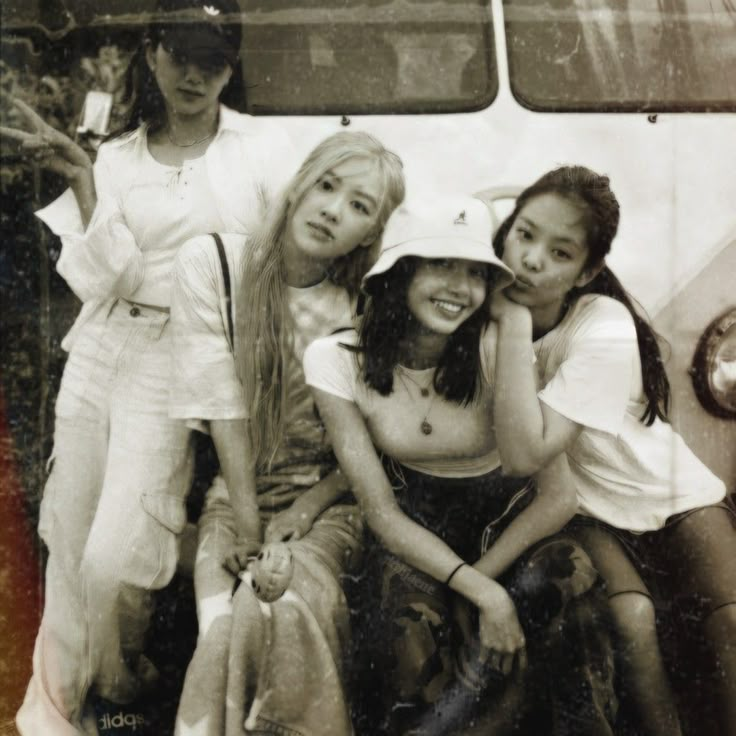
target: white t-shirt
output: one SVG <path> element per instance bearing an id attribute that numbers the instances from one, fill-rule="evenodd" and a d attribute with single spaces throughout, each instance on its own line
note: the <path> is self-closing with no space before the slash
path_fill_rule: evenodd
<path id="1" fill-rule="evenodd" d="M 190 427 L 206 431 L 208 420 L 246 419 L 247 411 L 243 389 L 237 374 L 233 348 L 229 336 L 225 284 L 217 248 L 212 236 L 201 236 L 187 242 L 180 250 L 175 261 L 171 306 L 172 360 L 172 384 L 170 394 L 170 416 L 185 420 Z M 311 340 L 352 324 L 353 307 L 346 291 L 325 280 L 319 284 L 303 289 L 288 287 L 289 308 L 294 324 L 292 352 L 286 359 L 284 380 L 287 384 L 288 397 L 284 439 L 273 456 L 271 468 L 259 474 L 256 480 L 260 507 L 274 512 L 288 506 L 306 489 L 310 488 L 334 466 L 327 434 L 315 411 L 312 395 L 304 380 L 302 361 L 304 349 Z M 222 236 L 231 279 L 232 315 L 237 326 L 238 310 L 250 306 L 240 297 L 243 259 L 248 245 L 244 236 L 231 234 Z M 207 495 L 207 504 L 227 498 L 227 489 L 221 479 L 217 479 Z M 240 343 L 235 329 L 235 353 L 249 348 Z"/>
<path id="2" fill-rule="evenodd" d="M 175 262 L 171 306 L 171 324 L 173 351 L 170 416 L 186 420 L 192 426 L 203 430 L 206 420 L 246 419 L 247 411 L 243 389 L 237 374 L 233 350 L 228 334 L 226 296 L 222 269 L 214 239 L 208 235 L 191 239 L 180 249 Z M 312 340 L 352 325 L 353 306 L 345 289 L 326 280 L 307 288 L 288 287 L 288 306 L 294 322 L 293 351 L 287 358 L 284 378 L 289 396 L 286 421 L 287 432 L 282 453 L 285 462 L 295 453 L 288 447 L 308 448 L 313 455 L 328 448 L 324 427 L 317 418 L 311 393 L 305 383 L 302 365 L 304 350 Z M 238 310 L 250 306 L 240 298 L 242 266 L 248 244 L 241 234 L 222 235 L 231 278 L 233 319 L 237 325 Z M 235 352 L 249 349 L 237 343 L 237 329 Z M 275 464 L 281 462 L 277 453 Z"/>
<path id="3" fill-rule="evenodd" d="M 567 453 L 579 500 L 580 512 L 620 528 L 639 532 L 660 529 L 670 515 L 720 501 L 725 495 L 725 485 L 693 453 L 669 424 L 658 419 L 649 427 L 640 421 L 646 406 L 636 332 L 632 317 L 624 305 L 608 297 L 592 294 L 581 297 L 557 326 L 534 344 L 541 381 L 540 400 L 560 414 L 584 427 Z"/>
<path id="4" fill-rule="evenodd" d="M 170 398 L 170 415 L 175 418 L 195 420 L 236 419 L 246 418 L 247 414 L 242 386 L 237 376 L 233 351 L 247 350 L 249 346 L 231 345 L 228 332 L 225 284 L 215 240 L 207 234 L 188 241 L 180 250 L 175 261 L 171 305 L 172 336 L 174 352 Z M 326 280 L 307 288 L 287 287 L 289 310 L 294 321 L 293 354 L 287 361 L 287 379 L 290 389 L 302 390 L 309 399 L 308 413 L 313 413 L 313 402 L 304 381 L 302 359 L 307 345 L 315 339 L 352 326 L 353 308 L 346 290 Z M 232 299 L 231 314 L 236 325 L 240 309 L 249 307 L 238 295 L 241 289 L 243 260 L 248 247 L 247 238 L 238 234 L 223 234 L 222 238 L 230 274 Z M 297 408 L 300 403 L 292 391 L 289 409 L 290 415 L 302 413 Z"/>
<path id="5" fill-rule="evenodd" d="M 83 227 L 77 201 L 70 190 L 36 214 L 62 239 L 62 251 L 56 268 L 85 305 L 75 328 L 81 326 L 100 306 L 118 297 L 161 307 L 169 307 L 172 268 L 175 255 L 184 241 L 201 234 L 215 231 L 248 233 L 262 216 L 265 202 L 276 193 L 298 165 L 289 138 L 278 124 L 243 115 L 221 106 L 218 132 L 204 155 L 177 167 L 157 163 L 148 150 L 146 126 L 101 145 L 94 168 L 97 204 L 87 229 Z M 71 333 L 63 345 L 68 350 L 71 345 Z"/>
<path id="6" fill-rule="evenodd" d="M 412 370 L 399 366 L 394 372 L 392 392 L 386 397 L 366 386 L 361 376 L 357 355 L 340 344 L 356 345 L 358 337 L 355 330 L 320 339 L 311 344 L 305 353 L 304 364 L 306 380 L 309 385 L 356 404 L 364 418 L 373 441 L 378 450 L 410 468 L 426 474 L 442 477 L 470 477 L 484 474 L 501 466 L 492 425 L 492 398 L 487 367 L 494 364 L 488 357 L 490 338 L 482 342 L 481 362 L 483 369 L 483 380 L 480 394 L 472 404 L 464 406 L 437 396 L 431 386 L 436 368 Z M 424 420 L 431 424 L 432 432 L 426 435 L 422 430 Z M 427 397 L 422 395 L 422 387 L 430 389 Z"/>

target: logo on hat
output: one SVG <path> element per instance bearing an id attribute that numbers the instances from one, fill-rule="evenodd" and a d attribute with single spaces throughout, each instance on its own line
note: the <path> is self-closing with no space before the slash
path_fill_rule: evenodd
<path id="1" fill-rule="evenodd" d="M 203 8 L 204 12 L 208 15 L 212 16 L 216 16 L 220 14 L 220 10 L 217 8 L 213 6 L 209 5 L 204 5 Z"/>
<path id="2" fill-rule="evenodd" d="M 466 216 L 466 211 L 464 210 L 459 213 L 459 214 L 452 223 L 458 225 L 460 224 L 463 225 L 467 225 Z"/>

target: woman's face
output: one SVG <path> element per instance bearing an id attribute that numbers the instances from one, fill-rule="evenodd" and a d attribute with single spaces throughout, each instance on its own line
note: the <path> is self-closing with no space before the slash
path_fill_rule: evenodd
<path id="1" fill-rule="evenodd" d="M 155 78 L 165 102 L 168 113 L 181 117 L 195 116 L 218 105 L 220 94 L 232 76 L 232 69 L 224 54 L 215 50 L 205 54 L 189 55 L 185 49 L 181 50 L 167 47 L 159 42 L 156 47 L 148 46 L 146 53 L 148 64 Z"/>
<path id="2" fill-rule="evenodd" d="M 489 267 L 486 263 L 461 259 L 449 258 L 445 259 L 421 259 L 409 285 L 407 292 L 407 305 L 413 317 L 424 331 L 448 336 L 453 333 L 480 308 L 486 298 Z"/>
<path id="3" fill-rule="evenodd" d="M 572 288 L 582 286 L 589 281 L 592 276 L 585 268 L 588 256 L 585 227 L 583 223 L 581 209 L 568 199 L 559 195 L 550 193 L 533 197 L 519 212 L 504 242 L 503 262 L 514 271 L 517 280 L 503 292 L 512 300 L 535 310 L 559 314 L 568 293 Z"/>
<path id="4" fill-rule="evenodd" d="M 359 246 L 369 246 L 375 238 L 375 230 L 383 184 L 381 173 L 375 162 L 365 157 L 354 157 L 335 166 L 326 172 L 312 185 L 307 189 L 299 202 L 289 213 L 286 233 L 287 243 L 301 255 L 318 262 L 329 262 L 352 251 Z"/>

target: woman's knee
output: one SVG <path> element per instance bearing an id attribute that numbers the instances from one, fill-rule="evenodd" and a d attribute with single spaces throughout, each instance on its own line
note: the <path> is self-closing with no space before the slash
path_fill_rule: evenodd
<path id="1" fill-rule="evenodd" d="M 629 642 L 643 644 L 649 641 L 656 641 L 656 611 L 651 598 L 637 591 L 617 593 L 609 599 L 610 607 L 614 624 L 620 636 Z"/>
<path id="2" fill-rule="evenodd" d="M 125 586 L 150 590 L 160 589 L 169 583 L 175 572 L 178 559 L 178 549 L 177 538 L 172 532 L 158 525 L 151 524 L 152 532 L 145 541 L 139 535 L 133 534 L 123 539 L 114 534 L 108 535 L 92 532 L 85 547 L 81 562 L 80 573 L 87 587 L 92 589 L 111 590 Z"/>
<path id="3" fill-rule="evenodd" d="M 110 546 L 96 542 L 91 544 L 89 539 L 81 559 L 80 575 L 86 586 L 93 589 L 115 587 L 120 580 L 120 558 Z"/>

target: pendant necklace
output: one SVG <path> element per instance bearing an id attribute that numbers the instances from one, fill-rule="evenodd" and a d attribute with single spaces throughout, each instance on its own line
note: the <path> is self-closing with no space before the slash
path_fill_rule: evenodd
<path id="1" fill-rule="evenodd" d="M 398 375 L 409 395 L 411 396 L 411 392 L 404 379 L 404 377 L 417 387 L 421 396 L 426 399 L 430 394 L 430 387 L 434 379 L 434 373 L 429 383 L 425 387 L 405 371 L 400 365 Z M 428 417 L 437 394 L 434 391 L 432 398 L 420 424 L 420 431 L 425 435 L 430 435 L 433 431 L 433 425 L 428 421 Z"/>

